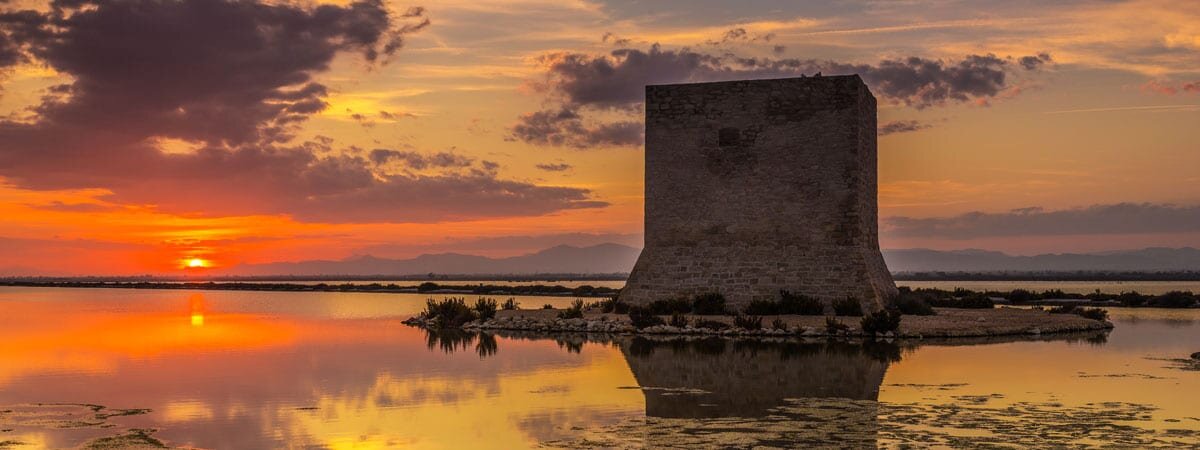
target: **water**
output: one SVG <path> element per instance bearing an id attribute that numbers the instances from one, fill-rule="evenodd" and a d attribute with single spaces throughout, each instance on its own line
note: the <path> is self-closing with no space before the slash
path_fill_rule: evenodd
<path id="1" fill-rule="evenodd" d="M 425 295 L 92 289 L 0 288 L 0 431 L 0 440 L 27 443 L 13 448 L 70 448 L 101 438 L 111 445 L 154 444 L 201 448 L 516 448 L 541 447 L 748 447 L 754 445 L 860 447 L 1013 445 L 1034 448 L 1060 445 L 1181 448 L 1200 447 L 1200 367 L 1185 360 L 1200 347 L 1200 310 L 1111 309 L 1117 327 L 1112 332 L 1049 337 L 1034 340 L 992 339 L 894 344 L 814 341 L 652 340 L 628 337 L 431 334 L 399 324 L 423 306 Z M 544 304 L 567 305 L 571 298 L 517 297 L 527 307 Z"/>

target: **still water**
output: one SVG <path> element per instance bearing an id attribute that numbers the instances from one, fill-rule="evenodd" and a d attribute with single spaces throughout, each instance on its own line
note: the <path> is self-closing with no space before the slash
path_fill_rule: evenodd
<path id="1" fill-rule="evenodd" d="M 1200 310 L 1111 310 L 1117 327 L 1110 332 L 1020 340 L 1004 339 L 903 343 L 649 339 L 592 335 L 432 335 L 399 323 L 422 308 L 425 296 L 396 294 L 20 288 L 0 288 L 0 448 L 69 448 L 87 445 L 206 448 L 443 448 L 616 447 L 677 448 L 777 446 L 861 447 L 1092 446 L 1200 448 L 1200 366 L 1186 359 L 1200 348 Z M 569 303 L 571 298 L 517 297 L 525 307 Z"/>

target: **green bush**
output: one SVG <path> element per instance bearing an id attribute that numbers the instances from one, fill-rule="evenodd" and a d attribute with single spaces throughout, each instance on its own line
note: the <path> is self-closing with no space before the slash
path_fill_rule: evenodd
<path id="1" fill-rule="evenodd" d="M 762 316 L 752 316 L 739 314 L 734 317 L 734 326 L 747 330 L 758 330 L 762 329 Z"/>
<path id="2" fill-rule="evenodd" d="M 691 312 L 692 308 L 692 302 L 683 297 L 674 299 L 656 300 L 647 305 L 648 309 L 655 314 L 660 315 L 683 314 Z"/>
<path id="3" fill-rule="evenodd" d="M 969 293 L 961 298 L 937 298 L 931 299 L 930 304 L 936 307 L 974 309 L 990 309 L 994 308 L 994 303 L 990 298 L 983 294 L 977 293 Z"/>
<path id="4" fill-rule="evenodd" d="M 731 328 L 732 327 L 728 324 L 720 321 L 704 319 L 699 319 L 699 318 L 694 321 L 693 326 L 695 328 L 702 328 L 714 330 L 719 331 Z"/>
<path id="5" fill-rule="evenodd" d="M 580 299 L 575 299 L 570 307 L 558 313 L 558 318 L 563 319 L 578 319 L 583 318 L 583 312 L 584 302 Z"/>
<path id="6" fill-rule="evenodd" d="M 428 292 L 439 289 L 439 285 L 435 283 L 429 282 L 424 282 L 417 286 L 417 291 L 421 293 Z"/>
<path id="7" fill-rule="evenodd" d="M 718 293 L 704 293 L 696 296 L 693 300 L 692 308 L 691 312 L 698 315 L 722 315 L 726 313 L 726 300 L 722 294 Z"/>
<path id="8" fill-rule="evenodd" d="M 780 314 L 779 302 L 777 301 L 759 299 L 757 300 L 752 300 L 747 306 L 743 308 L 743 313 L 751 315 L 776 315 Z"/>
<path id="9" fill-rule="evenodd" d="M 497 302 L 493 299 L 480 297 L 477 301 L 474 308 L 481 320 L 489 320 L 495 317 L 497 309 Z"/>
<path id="10" fill-rule="evenodd" d="M 639 306 L 630 306 L 628 312 L 631 324 L 638 329 L 642 329 L 653 326 L 660 325 L 664 325 L 665 323 L 661 318 L 654 314 L 647 308 Z"/>
<path id="11" fill-rule="evenodd" d="M 860 323 L 864 333 L 872 333 L 895 332 L 899 327 L 901 320 L 901 312 L 892 310 L 883 310 L 863 316 Z"/>
<path id="12" fill-rule="evenodd" d="M 1106 321 L 1108 318 L 1108 314 L 1106 310 L 1101 308 L 1079 308 L 1076 312 L 1076 314 L 1089 319 L 1099 321 Z"/>
<path id="13" fill-rule="evenodd" d="M 785 290 L 780 290 L 779 314 L 810 315 L 820 315 L 824 314 L 824 305 L 817 299 L 807 296 L 799 294 L 794 294 Z"/>
<path id="14" fill-rule="evenodd" d="M 1143 306 L 1148 300 L 1147 296 L 1134 291 L 1129 292 L 1121 292 L 1115 299 L 1124 306 L 1135 307 Z"/>
<path id="15" fill-rule="evenodd" d="M 422 313 L 422 317 L 429 321 L 434 328 L 444 329 L 445 328 L 457 328 L 468 322 L 478 319 L 476 312 L 467 306 L 464 298 L 448 298 L 439 302 L 428 298 L 426 308 Z"/>
<path id="16" fill-rule="evenodd" d="M 1065 305 L 1049 308 L 1047 311 L 1052 314 L 1075 314 L 1090 319 L 1100 321 L 1107 320 L 1108 316 L 1107 311 L 1101 308 L 1088 308 L 1080 307 L 1073 305 Z"/>
<path id="17" fill-rule="evenodd" d="M 904 314 L 909 315 L 928 316 L 937 314 L 926 300 L 926 295 L 906 291 L 896 297 L 895 302 L 896 307 Z"/>
<path id="18" fill-rule="evenodd" d="M 1151 298 L 1148 302 L 1150 306 L 1166 308 L 1185 308 L 1190 307 L 1197 303 L 1197 298 L 1191 291 L 1172 291 Z"/>
<path id="19" fill-rule="evenodd" d="M 600 308 L 601 312 L 606 313 L 627 314 L 629 311 L 629 305 L 620 301 L 616 298 L 609 298 L 611 299 L 606 299 L 600 302 Z"/>
<path id="20" fill-rule="evenodd" d="M 834 316 L 826 316 L 825 326 L 827 334 L 837 334 L 849 330 L 849 326 L 843 323 Z"/>
<path id="21" fill-rule="evenodd" d="M 689 320 L 684 314 L 676 313 L 677 314 L 672 314 L 670 320 L 668 321 L 668 325 L 679 328 L 683 328 L 688 326 Z"/>
<path id="22" fill-rule="evenodd" d="M 776 318 L 772 323 L 770 327 L 774 330 L 788 331 L 788 325 L 781 319 Z"/>
<path id="23" fill-rule="evenodd" d="M 511 297 L 505 301 L 501 306 L 503 310 L 515 310 L 519 309 L 519 303 L 515 299 Z"/>
<path id="24" fill-rule="evenodd" d="M 836 316 L 862 316 L 863 314 L 860 301 L 856 298 L 852 297 L 846 297 L 846 298 L 835 300 L 833 303 L 833 308 Z"/>
<path id="25" fill-rule="evenodd" d="M 1014 304 L 1022 304 L 1030 301 L 1037 300 L 1037 295 L 1025 289 L 1015 289 L 1006 294 L 1007 299 Z"/>

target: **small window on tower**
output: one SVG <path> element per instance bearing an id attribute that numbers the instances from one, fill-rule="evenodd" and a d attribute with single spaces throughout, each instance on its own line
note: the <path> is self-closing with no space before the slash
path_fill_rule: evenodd
<path id="1" fill-rule="evenodd" d="M 719 130 L 718 137 L 718 145 L 722 147 L 729 146 L 737 146 L 740 142 L 740 132 L 737 128 L 727 127 Z"/>

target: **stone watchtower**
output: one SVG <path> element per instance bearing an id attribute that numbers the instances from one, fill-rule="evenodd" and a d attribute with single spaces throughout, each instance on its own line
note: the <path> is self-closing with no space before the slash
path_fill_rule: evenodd
<path id="1" fill-rule="evenodd" d="M 876 100 L 858 75 L 646 86 L 645 246 L 619 299 L 635 304 L 708 292 L 722 292 L 731 307 L 740 307 L 755 299 L 778 299 L 780 289 L 829 301 L 850 296 L 862 301 L 864 312 L 882 308 L 898 292 L 879 250 L 877 216 Z"/>

